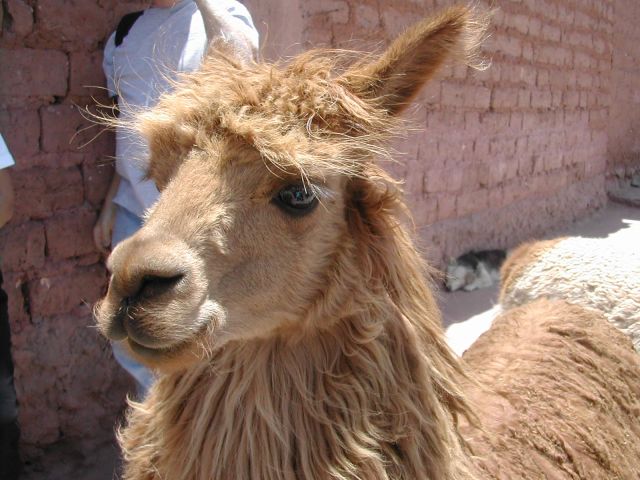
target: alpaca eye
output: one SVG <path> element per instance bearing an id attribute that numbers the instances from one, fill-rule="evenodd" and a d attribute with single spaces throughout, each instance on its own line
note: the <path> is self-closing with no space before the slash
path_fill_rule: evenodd
<path id="1" fill-rule="evenodd" d="M 288 185 L 278 192 L 274 198 L 274 202 L 284 211 L 293 215 L 303 215 L 312 211 L 317 204 L 317 198 L 314 192 L 308 187 L 301 185 Z"/>

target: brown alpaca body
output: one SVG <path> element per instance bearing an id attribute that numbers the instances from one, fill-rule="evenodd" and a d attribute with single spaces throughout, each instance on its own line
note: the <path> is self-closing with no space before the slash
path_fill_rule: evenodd
<path id="1" fill-rule="evenodd" d="M 469 376 L 484 388 L 468 387 L 469 399 L 476 405 L 485 433 L 469 427 L 461 428 L 462 435 L 469 443 L 481 478 L 528 479 L 636 479 L 640 473 L 640 360 L 626 336 L 609 324 L 601 314 L 559 301 L 540 300 L 508 311 L 496 318 L 490 330 L 476 341 L 462 358 L 469 368 Z"/>
<path id="2" fill-rule="evenodd" d="M 501 314 L 490 331 L 478 340 L 464 356 L 474 383 L 466 387 L 484 430 L 462 421 L 461 435 L 472 456 L 461 450 L 452 419 L 458 414 L 435 394 L 424 358 L 417 352 L 404 351 L 408 342 L 402 323 L 350 319 L 317 337 L 295 341 L 263 341 L 222 352 L 213 365 L 203 365 L 185 374 L 166 375 L 156 384 L 144 405 L 134 405 L 121 440 L 127 463 L 124 479 L 319 479 L 361 479 L 380 480 L 482 478 L 501 479 L 637 479 L 640 454 L 640 360 L 625 337 L 597 314 L 563 302 L 542 300 Z M 330 443 L 335 438 L 343 439 L 344 445 Z"/>
<path id="3" fill-rule="evenodd" d="M 397 116 L 449 55 L 471 58 L 486 26 L 468 8 L 456 7 L 410 28 L 379 57 L 340 66 L 344 57 L 332 52 L 304 53 L 286 65 L 244 64 L 216 49 L 203 66 L 134 125 L 148 137 L 150 152 L 149 175 L 163 192 L 140 231 L 116 247 L 108 261 L 112 276 L 107 294 L 95 311 L 104 335 L 125 345 L 135 357 L 161 373 L 146 402 L 133 405 L 121 436 L 126 480 L 348 480 L 452 480 L 470 478 L 582 478 L 595 457 L 594 474 L 636 478 L 634 445 L 600 446 L 597 432 L 588 432 L 591 420 L 606 424 L 606 438 L 637 445 L 638 377 L 640 366 L 631 358 L 616 372 L 611 358 L 627 358 L 619 336 L 599 319 L 557 303 L 554 317 L 544 304 L 533 304 L 531 314 L 507 312 L 467 357 L 488 391 L 476 391 L 445 342 L 426 267 L 401 221 L 407 209 L 396 183 L 374 160 L 389 154 L 384 145 L 398 123 Z M 487 427 L 486 434 L 466 425 L 462 431 L 479 458 L 469 456 L 457 426 L 475 413 L 463 392 L 465 383 Z M 594 328 L 601 344 L 585 348 L 584 330 Z M 537 384 L 546 391 L 539 397 L 555 408 L 545 408 L 534 395 Z M 551 447 L 564 441 L 569 462 Z M 524 321 L 532 341 L 517 337 Z M 541 414 L 537 425 L 520 406 Z M 598 397 L 579 388 L 583 384 L 600 392 Z M 608 409 L 588 408 L 594 398 Z M 544 372 L 550 365 L 565 372 Z M 558 373 L 567 377 L 544 383 Z M 516 414 L 503 417 L 501 407 Z M 556 411 L 564 407 L 572 419 Z M 604 383 L 614 391 L 605 396 Z M 514 389 L 513 399 L 503 389 Z"/>
<path id="4" fill-rule="evenodd" d="M 636 245 L 627 239 L 567 237 L 547 241 L 529 242 L 518 247 L 509 257 L 503 267 L 499 301 L 503 308 L 511 308 L 528 303 L 538 298 L 555 298 L 599 311 L 616 327 L 629 336 L 636 349 L 640 353 L 640 266 L 640 254 Z"/>

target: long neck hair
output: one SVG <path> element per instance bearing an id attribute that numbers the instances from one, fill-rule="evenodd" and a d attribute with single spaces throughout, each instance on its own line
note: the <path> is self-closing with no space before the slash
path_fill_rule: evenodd
<path id="1" fill-rule="evenodd" d="M 227 344 L 206 361 L 189 370 L 160 378 L 144 404 L 132 403 L 128 427 L 120 434 L 127 464 L 124 479 L 154 478 L 193 479 L 346 480 L 351 479 L 461 479 L 470 477 L 456 427 L 458 414 L 472 415 L 457 383 L 464 374 L 443 339 L 438 310 L 430 288 L 427 271 L 406 229 L 396 221 L 404 206 L 397 188 L 383 170 L 371 165 L 366 175 L 350 180 L 348 187 L 347 228 L 324 291 L 314 306 L 314 316 L 322 312 L 324 318 L 305 323 L 304 332 L 279 332 L 268 338 Z"/>

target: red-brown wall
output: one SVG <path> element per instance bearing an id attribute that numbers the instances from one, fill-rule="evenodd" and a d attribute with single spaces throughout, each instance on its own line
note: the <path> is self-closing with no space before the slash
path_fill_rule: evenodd
<path id="1" fill-rule="evenodd" d="M 15 217 L 0 233 L 0 252 L 9 306 L 23 454 L 27 459 L 39 455 L 42 447 L 60 440 L 75 442 L 88 452 L 98 443 L 113 435 L 115 417 L 123 406 L 128 380 L 115 365 L 108 347 L 93 327 L 91 306 L 103 293 L 107 274 L 92 242 L 92 226 L 112 172 L 113 136 L 109 133 L 95 137 L 101 130 L 83 117 L 79 109 L 105 99 L 101 66 L 103 43 L 121 15 L 142 3 L 113 0 L 85 1 L 45 0 L 33 1 L 7 0 L 3 2 L 0 44 L 0 130 L 17 162 L 11 173 L 16 193 Z"/>
<path id="2" fill-rule="evenodd" d="M 607 119 L 608 151 L 608 176 L 612 183 L 629 176 L 638 170 L 640 151 L 640 32 L 639 24 L 640 18 L 640 3 L 636 0 L 616 0 L 614 11 L 614 26 L 611 37 L 612 49 L 612 66 L 610 88 L 610 111 Z"/>
<path id="3" fill-rule="evenodd" d="M 449 67 L 424 92 L 410 115 L 417 129 L 397 144 L 403 161 L 388 167 L 403 179 L 419 232 L 436 263 L 472 248 L 507 247 L 585 215 L 605 204 L 605 178 L 628 175 L 639 168 L 638 141 L 634 136 L 640 119 L 640 37 L 640 3 L 634 0 L 499 0 L 486 52 L 493 64 L 486 72 L 473 72 L 464 67 Z M 104 291 L 106 273 L 91 241 L 91 228 L 112 171 L 113 138 L 83 118 L 76 106 L 93 105 L 92 96 L 104 100 L 104 91 L 86 86 L 102 85 L 101 52 L 105 39 L 123 13 L 138 9 L 143 2 L 116 0 L 4 0 L 0 44 L 0 129 L 18 162 L 12 173 L 17 195 L 17 215 L 0 234 L 0 249 L 8 294 L 23 446 L 26 456 L 37 456 L 43 446 L 64 439 L 86 452 L 111 435 L 128 383 L 111 358 L 109 349 L 92 328 L 90 306 Z M 431 11 L 452 1 L 372 0 L 246 0 L 266 44 L 264 56 L 271 59 L 317 45 L 363 48 L 385 44 L 404 27 Z"/>
<path id="4" fill-rule="evenodd" d="M 436 264 L 474 248 L 505 248 L 583 216 L 605 204 L 605 178 L 625 165 L 621 174 L 627 176 L 639 167 L 638 141 L 633 136 L 633 123 L 640 121 L 640 111 L 631 107 L 640 101 L 640 73 L 635 59 L 640 55 L 637 24 L 640 19 L 640 4 L 631 0 L 504 0 L 492 3 L 497 9 L 485 50 L 492 66 L 482 73 L 455 66 L 447 68 L 426 90 L 411 117 L 417 130 L 398 146 L 405 154 L 402 164 L 389 167 L 406 180 L 406 189 L 420 235 Z M 318 45 L 354 47 L 387 43 L 395 34 L 430 10 L 457 3 L 452 0 L 410 1 L 341 0 L 309 2 L 289 0 L 285 13 L 267 2 L 247 1 L 259 18 L 271 17 L 269 28 L 259 24 L 279 44 L 285 44 L 278 32 L 300 30 L 300 46 Z"/>

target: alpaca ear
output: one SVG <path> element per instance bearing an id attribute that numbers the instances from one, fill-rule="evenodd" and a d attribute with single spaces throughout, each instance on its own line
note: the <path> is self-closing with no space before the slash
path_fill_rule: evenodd
<path id="1" fill-rule="evenodd" d="M 392 116 L 404 110 L 420 89 L 434 74 L 448 57 L 456 57 L 476 68 L 484 68 L 482 62 L 477 61 L 477 52 L 488 26 L 488 14 L 480 14 L 469 7 L 457 6 L 448 9 L 436 16 L 425 19 L 409 28 L 392 43 L 379 59 L 369 63 L 358 64 L 345 73 L 344 79 L 347 87 L 362 98 L 378 101 Z"/>
<path id="2" fill-rule="evenodd" d="M 146 177 L 154 181 L 159 190 L 163 189 L 174 174 L 177 167 L 195 144 L 196 130 L 177 114 L 169 114 L 159 111 L 151 110 L 140 115 L 136 127 L 137 131 L 146 139 L 148 146 L 149 158 L 146 164 Z"/>

